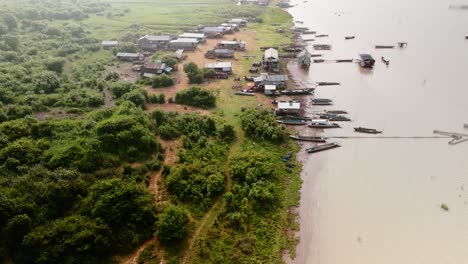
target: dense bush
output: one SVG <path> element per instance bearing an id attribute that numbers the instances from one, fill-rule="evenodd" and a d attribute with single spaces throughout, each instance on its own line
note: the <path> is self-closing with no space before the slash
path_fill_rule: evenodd
<path id="1" fill-rule="evenodd" d="M 188 89 L 182 91 L 176 94 L 175 101 L 176 103 L 203 108 L 205 109 L 215 107 L 216 102 L 216 98 L 211 91 L 202 88 L 197 86 L 193 86 Z"/>
<path id="2" fill-rule="evenodd" d="M 285 135 L 284 128 L 277 123 L 274 114 L 269 112 L 265 110 L 258 111 L 250 109 L 242 113 L 241 118 L 242 129 L 243 129 L 247 136 L 254 138 L 266 140 L 274 142 L 280 142 L 284 140 Z"/>
<path id="3" fill-rule="evenodd" d="M 195 63 L 191 62 L 184 65 L 184 72 L 188 75 L 189 81 L 190 83 L 199 84 L 203 82 L 203 73 L 198 67 Z"/>
<path id="4" fill-rule="evenodd" d="M 162 213 L 159 217 L 158 224 L 158 228 L 157 235 L 159 239 L 165 242 L 170 242 L 179 240 L 185 237 L 189 221 L 188 217 L 185 211 L 181 207 L 175 206 L 168 206 Z"/>
<path id="5" fill-rule="evenodd" d="M 174 85 L 174 80 L 170 77 L 165 74 L 160 74 L 162 75 L 158 75 L 152 78 L 152 86 L 153 88 L 168 87 Z"/>

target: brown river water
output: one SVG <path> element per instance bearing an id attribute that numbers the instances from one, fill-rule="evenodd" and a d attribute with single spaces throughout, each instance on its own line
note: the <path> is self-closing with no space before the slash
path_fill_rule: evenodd
<path id="1" fill-rule="evenodd" d="M 313 64 L 308 71 L 299 71 L 296 63 L 290 63 L 289 67 L 296 80 L 341 82 L 341 86 L 324 86 L 316 89 L 316 96 L 333 99 L 334 107 L 306 107 L 307 116 L 320 109 L 341 109 L 349 111 L 352 122 L 341 122 L 343 128 L 320 131 L 304 128 L 302 134 L 319 134 L 327 136 L 369 136 L 353 133 L 353 126 L 364 126 L 384 130 L 383 136 L 396 136 L 409 138 L 339 138 L 330 140 L 341 142 L 343 147 L 315 154 L 301 154 L 304 165 L 302 176 L 304 181 L 301 193 L 299 244 L 296 259 L 291 263 L 333 264 L 468 264 L 468 142 L 450 146 L 447 138 L 411 138 L 416 137 L 433 137 L 435 129 L 468 134 L 468 129 L 463 129 L 463 123 L 468 123 L 468 39 L 468 10 L 450 9 L 449 5 L 461 3 L 444 0 L 308 0 L 291 0 L 295 7 L 288 9 L 295 19 L 305 24 L 297 24 L 330 36 L 309 43 L 332 44 L 332 51 L 313 51 L 324 55 L 323 59 L 356 59 L 359 53 L 370 53 L 376 60 L 376 65 L 372 71 L 363 70 L 355 63 L 329 63 Z M 395 45 L 400 41 L 409 42 L 406 49 L 377 50 L 374 45 Z M 383 56 L 391 62 L 387 68 L 379 59 Z M 449 207 L 449 212 L 441 209 L 443 203 Z M 357 36 L 355 40 L 344 40 L 351 35 Z M 303 38 L 313 38 L 312 34 Z M 304 142 L 304 147 L 312 145 Z"/>

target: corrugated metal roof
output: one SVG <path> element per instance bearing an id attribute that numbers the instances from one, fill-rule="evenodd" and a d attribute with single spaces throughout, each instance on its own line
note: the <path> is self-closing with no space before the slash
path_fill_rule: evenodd
<path id="1" fill-rule="evenodd" d="M 278 51 L 276 49 L 270 48 L 266 50 L 265 49 L 264 57 L 267 58 L 273 58 L 277 59 L 279 58 Z"/>
<path id="2" fill-rule="evenodd" d="M 233 54 L 234 52 L 234 51 L 226 49 L 215 49 L 214 52 L 220 54 L 218 53 L 227 54 Z"/>
<path id="3" fill-rule="evenodd" d="M 205 32 L 217 32 L 221 33 L 224 32 L 224 28 L 218 27 L 206 27 L 202 30 Z"/>
<path id="4" fill-rule="evenodd" d="M 170 43 L 198 43 L 198 41 L 196 39 L 192 38 L 178 38 L 178 39 L 170 41 Z"/>
<path id="5" fill-rule="evenodd" d="M 178 36 L 181 38 L 204 38 L 205 36 L 205 34 L 203 33 L 182 33 L 184 34 Z"/>
<path id="6" fill-rule="evenodd" d="M 171 36 L 163 35 L 146 35 L 142 37 L 141 36 L 140 40 L 143 39 L 147 39 L 153 41 L 167 41 L 171 40 Z"/>
<path id="7" fill-rule="evenodd" d="M 215 63 L 211 63 L 205 64 L 205 68 L 230 68 L 232 67 L 232 63 L 230 62 L 219 62 Z"/>
<path id="8" fill-rule="evenodd" d="M 262 77 L 265 81 L 276 82 L 284 82 L 289 80 L 288 76 L 286 75 L 266 75 Z"/>
<path id="9" fill-rule="evenodd" d="M 119 52 L 118 54 L 117 52 L 117 57 L 140 57 L 140 54 L 138 53 L 131 53 Z"/>

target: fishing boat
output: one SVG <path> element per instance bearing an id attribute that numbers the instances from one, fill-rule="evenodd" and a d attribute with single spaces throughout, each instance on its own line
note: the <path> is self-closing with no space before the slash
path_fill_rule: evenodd
<path id="1" fill-rule="evenodd" d="M 336 123 L 332 123 L 326 120 L 312 120 L 311 123 L 309 123 L 308 127 L 315 128 L 339 128 L 340 126 L 340 125 Z"/>
<path id="2" fill-rule="evenodd" d="M 345 116 L 341 115 L 325 114 L 324 115 L 320 115 L 320 118 L 328 119 L 330 121 L 351 121 L 351 119 Z"/>
<path id="3" fill-rule="evenodd" d="M 329 86 L 336 85 L 340 85 L 340 83 L 338 82 L 318 82 L 317 85 L 322 86 Z"/>
<path id="4" fill-rule="evenodd" d="M 241 91 L 237 91 L 236 93 L 235 91 L 235 95 L 248 96 L 253 96 L 256 94 L 252 92 Z"/>
<path id="5" fill-rule="evenodd" d="M 330 101 L 312 101 L 312 105 L 325 106 L 332 105 L 334 104 Z"/>
<path id="6" fill-rule="evenodd" d="M 280 91 L 281 94 L 286 95 L 302 95 L 311 94 L 313 93 L 315 89 L 313 88 L 307 88 L 305 89 L 298 89 L 286 90 Z"/>
<path id="7" fill-rule="evenodd" d="M 360 62 L 359 62 L 361 67 L 366 68 L 373 68 L 374 64 L 375 64 L 375 60 L 373 59 L 371 55 L 367 54 L 359 54 L 360 58 Z"/>
<path id="8" fill-rule="evenodd" d="M 314 153 L 326 150 L 335 148 L 341 146 L 338 143 L 334 142 L 332 143 L 321 144 L 307 149 L 305 150 L 309 153 Z"/>
<path id="9" fill-rule="evenodd" d="M 311 57 L 322 57 L 322 54 L 311 54 Z"/>
<path id="10" fill-rule="evenodd" d="M 283 115 L 281 119 L 287 119 L 298 120 L 311 121 L 312 119 L 313 118 L 302 116 L 287 115 Z"/>
<path id="11" fill-rule="evenodd" d="M 383 132 L 375 129 L 361 127 L 357 127 L 353 129 L 355 130 L 355 132 L 365 133 L 370 134 L 378 134 Z"/>
<path id="12" fill-rule="evenodd" d="M 326 61 L 323 59 L 314 59 L 313 62 L 316 63 L 322 63 Z"/>
<path id="13" fill-rule="evenodd" d="M 276 120 L 278 122 L 276 123 L 287 125 L 305 125 L 306 123 L 306 121 L 298 119 L 280 119 Z"/>
<path id="14" fill-rule="evenodd" d="M 327 138 L 326 137 L 314 136 L 308 136 L 294 135 L 290 135 L 290 139 L 291 138 L 295 140 L 302 141 L 314 142 L 325 143 Z"/>
<path id="15" fill-rule="evenodd" d="M 327 37 L 330 35 L 322 34 L 318 34 L 320 35 L 316 35 L 316 37 Z"/>
<path id="16" fill-rule="evenodd" d="M 355 36 L 345 36 L 345 39 L 348 40 L 355 39 Z"/>
<path id="17" fill-rule="evenodd" d="M 348 112 L 344 110 L 325 110 L 326 113 L 331 114 L 348 114 Z"/>
<path id="18" fill-rule="evenodd" d="M 376 45 L 375 48 L 378 49 L 392 49 L 396 46 L 390 45 Z"/>

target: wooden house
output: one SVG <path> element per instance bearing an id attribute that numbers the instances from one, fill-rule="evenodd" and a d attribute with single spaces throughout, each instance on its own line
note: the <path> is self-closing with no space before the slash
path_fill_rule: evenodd
<path id="1" fill-rule="evenodd" d="M 277 112 L 280 114 L 297 114 L 300 112 L 301 106 L 300 102 L 296 101 L 279 101 L 278 104 Z"/>
<path id="2" fill-rule="evenodd" d="M 279 54 L 277 50 L 272 48 L 268 48 L 270 49 L 265 50 L 263 58 L 263 65 L 266 70 L 270 71 L 278 68 L 279 58 Z"/>
<path id="3" fill-rule="evenodd" d="M 168 45 L 168 48 L 172 50 L 182 49 L 187 50 L 195 50 L 198 46 L 198 40 L 194 38 L 179 38 L 175 40 L 171 40 Z"/>
<path id="4" fill-rule="evenodd" d="M 207 38 L 221 38 L 224 34 L 224 28 L 220 27 L 206 27 L 202 30 L 203 32 Z"/>
<path id="5" fill-rule="evenodd" d="M 271 96 L 276 94 L 276 89 L 277 91 L 276 85 L 265 85 L 264 88 L 264 94 L 268 96 Z"/>
<path id="6" fill-rule="evenodd" d="M 229 20 L 228 23 L 238 24 L 240 27 L 244 27 L 247 26 L 248 21 L 244 19 L 240 18 L 236 18 Z"/>
<path id="7" fill-rule="evenodd" d="M 116 57 L 121 60 L 126 61 L 134 61 L 141 60 L 142 56 L 142 54 L 138 53 L 130 53 L 120 52 L 116 54 Z"/>
<path id="8" fill-rule="evenodd" d="M 155 63 L 146 63 L 141 67 L 141 71 L 142 75 L 147 74 L 151 74 L 158 75 L 164 73 L 168 73 L 172 72 L 173 69 L 165 64 L 166 63 L 157 62 Z"/>
<path id="9" fill-rule="evenodd" d="M 186 39 L 195 39 L 199 42 L 197 43 L 202 43 L 206 41 L 206 37 L 204 33 L 191 33 L 187 32 L 180 35 L 179 34 L 179 38 Z"/>
<path id="10" fill-rule="evenodd" d="M 308 51 L 307 49 L 303 49 L 298 55 L 298 62 L 301 67 L 305 67 L 306 68 L 310 67 L 311 61 L 311 55 Z"/>
<path id="11" fill-rule="evenodd" d="M 173 38 L 173 37 L 165 35 L 145 35 L 138 40 L 138 45 L 141 49 L 149 51 L 154 51 L 156 50 L 165 49 L 169 43 Z"/>
<path id="12" fill-rule="evenodd" d="M 232 63 L 230 62 L 218 62 L 214 63 L 211 63 L 205 64 L 205 68 L 208 69 L 212 69 L 216 71 L 216 72 L 231 73 L 232 73 Z"/>
<path id="13" fill-rule="evenodd" d="M 241 51 L 245 50 L 246 46 L 246 43 L 243 41 L 221 41 L 221 42 L 217 44 L 217 48 L 224 49 L 237 50 L 241 50 Z"/>

